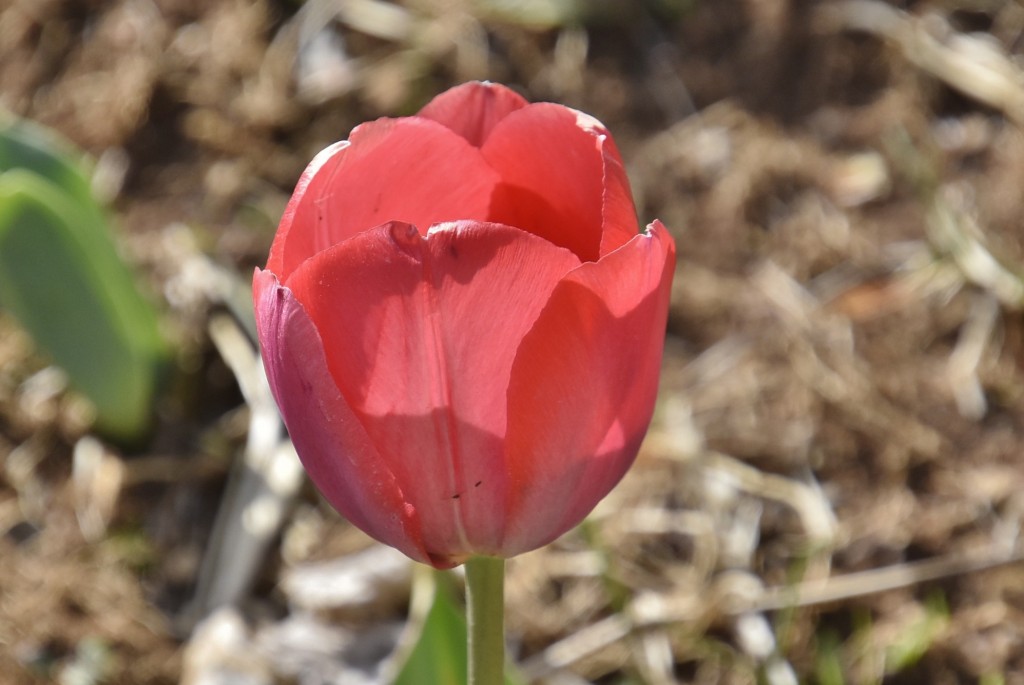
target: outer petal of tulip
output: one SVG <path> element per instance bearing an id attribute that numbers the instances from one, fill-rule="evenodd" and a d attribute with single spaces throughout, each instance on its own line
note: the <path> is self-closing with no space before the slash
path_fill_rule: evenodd
<path id="1" fill-rule="evenodd" d="M 395 223 L 368 230 L 311 258 L 294 273 L 289 283 L 325 343 L 327 364 L 334 382 L 361 422 L 422 527 L 423 547 L 431 558 L 457 562 L 472 553 L 505 555 L 502 543 L 509 518 L 504 506 L 509 500 L 503 442 L 509 422 L 505 394 L 519 344 L 534 325 L 559 282 L 581 263 L 571 252 L 513 227 L 475 222 L 460 222 L 436 227 L 424 238 L 408 224 Z M 322 454 L 312 457 L 326 473 L 337 456 Z"/>
<path id="2" fill-rule="evenodd" d="M 482 148 L 483 155 L 502 179 L 495 191 L 489 219 L 524 229 L 571 250 L 583 261 L 593 261 L 623 245 L 638 234 L 638 225 L 626 175 L 620 156 L 608 132 L 598 121 L 587 115 L 555 104 L 537 103 L 512 112 L 496 125 Z"/>
<path id="3" fill-rule="evenodd" d="M 263 358 L 270 385 L 304 466 L 323 494 L 334 507 L 356 525 L 377 539 L 395 547 L 414 559 L 443 566 L 445 561 L 431 558 L 421 543 L 421 524 L 394 476 L 349 405 L 336 387 L 328 370 L 321 337 L 290 289 L 280 285 L 271 272 L 256 270 L 253 283 L 256 316 Z"/>
<path id="4" fill-rule="evenodd" d="M 446 126 L 426 118 L 410 117 L 399 119 L 382 119 L 364 124 L 353 130 L 348 141 L 333 145 L 317 156 L 304 173 L 284 215 L 271 249 L 267 267 L 285 283 L 296 268 L 308 258 L 366 229 L 394 220 L 413 224 L 425 233 L 432 224 L 461 219 L 488 220 L 491 194 L 499 179 L 477 150 L 463 137 Z"/>
<path id="5" fill-rule="evenodd" d="M 651 418 L 656 393 L 674 261 L 674 246 L 664 227 L 656 221 L 648 231 L 595 263 L 585 263 L 560 282 L 540 317 L 521 345 L 513 367 L 508 393 L 509 423 L 506 444 L 511 499 L 509 507 L 510 528 L 503 545 L 503 554 L 512 555 L 546 544 L 580 522 L 623 476 L 635 457 Z"/>
<path id="6" fill-rule="evenodd" d="M 502 85 L 485 82 L 471 82 L 449 89 L 432 100 L 416 115 L 439 122 L 462 136 L 474 147 L 481 147 L 499 122 L 514 111 L 526 107 L 529 103 L 517 93 Z"/>

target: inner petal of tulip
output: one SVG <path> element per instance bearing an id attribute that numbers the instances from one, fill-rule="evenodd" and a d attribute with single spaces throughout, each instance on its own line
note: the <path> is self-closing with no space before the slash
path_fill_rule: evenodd
<path id="1" fill-rule="evenodd" d="M 600 226 L 586 226 L 587 218 L 572 212 L 558 209 L 544 197 L 529 188 L 503 183 L 497 185 L 492 196 L 488 220 L 516 227 L 544 239 L 553 244 L 570 250 L 582 261 L 595 261 L 599 258 L 600 236 Z"/>

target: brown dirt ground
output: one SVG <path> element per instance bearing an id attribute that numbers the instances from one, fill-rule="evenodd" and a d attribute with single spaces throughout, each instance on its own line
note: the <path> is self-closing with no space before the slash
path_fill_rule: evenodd
<path id="1" fill-rule="evenodd" d="M 292 184 L 313 154 L 363 120 L 413 111 L 434 93 L 464 79 L 487 78 L 515 86 L 534 100 L 554 100 L 590 112 L 610 126 L 628 163 L 642 217 L 661 219 L 676 236 L 679 258 L 659 412 L 637 466 L 585 530 L 510 564 L 509 625 L 521 660 L 540 683 L 550 675 L 548 646 L 584 644 L 564 669 L 594 682 L 783 682 L 786 669 L 808 683 L 1024 683 L 1024 574 L 1017 537 L 1024 513 L 1024 132 L 1024 8 L 998 0 L 819 2 L 800 0 L 592 2 L 583 17 L 547 26 L 484 10 L 507 3 L 464 0 L 409 0 L 398 3 L 405 23 L 374 23 L 373 2 L 327 13 L 325 33 L 344 42 L 344 56 L 316 73 L 295 58 L 315 52 L 301 22 L 331 3 L 272 0 L 6 0 L 0 4 L 0 105 L 53 127 L 92 155 L 109 182 L 124 249 L 158 300 L 181 275 L 172 249 L 183 230 L 200 250 L 244 276 L 262 261 Z M 0 684 L 70 682 L 69 669 L 102 652 L 96 683 L 178 683 L 189 633 L 180 624 L 232 460 L 245 441 L 246 411 L 233 377 L 208 340 L 209 302 L 185 297 L 164 306 L 180 350 L 180 372 L 151 443 L 133 452 L 112 452 L 122 478 L 105 501 L 107 527 L 90 535 L 71 481 L 71 450 L 85 431 L 74 397 L 47 389 L 47 367 L 12 320 L 0 318 Z M 276 584 L 288 561 L 274 547 L 244 612 L 251 625 L 273 623 L 286 611 Z M 320 559 L 367 544 L 308 494 L 301 510 L 320 521 L 323 538 L 297 560 Z M 587 647 L 597 627 L 628 615 L 635 626 L 623 637 Z M 519 7 L 567 6 L 540 0 Z"/>

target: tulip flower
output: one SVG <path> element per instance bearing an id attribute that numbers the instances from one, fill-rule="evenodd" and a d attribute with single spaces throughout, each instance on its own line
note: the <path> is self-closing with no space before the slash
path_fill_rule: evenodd
<path id="1" fill-rule="evenodd" d="M 641 233 L 621 158 L 607 130 L 592 117 L 553 103 L 530 104 L 505 86 L 470 82 L 439 95 L 415 116 L 367 122 L 317 156 L 303 174 L 283 216 L 265 268 L 254 275 L 254 295 L 260 342 L 268 379 L 301 460 L 325 498 L 356 526 L 414 559 L 444 569 L 476 556 L 509 557 L 547 544 L 579 523 L 622 477 L 635 458 L 651 418 L 656 393 L 674 261 L 674 243 L 657 220 Z"/>

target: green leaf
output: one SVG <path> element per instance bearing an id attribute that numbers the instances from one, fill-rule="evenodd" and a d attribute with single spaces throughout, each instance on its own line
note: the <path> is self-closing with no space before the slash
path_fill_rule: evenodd
<path id="1" fill-rule="evenodd" d="M 31 171 L 57 186 L 90 211 L 100 212 L 92 196 L 89 178 L 82 170 L 80 162 L 81 154 L 52 132 L 28 120 L 14 118 L 0 111 L 0 172 L 19 168 Z"/>
<path id="2" fill-rule="evenodd" d="M 422 624 L 419 635 L 401 671 L 393 685 L 465 685 L 467 678 L 467 631 L 465 619 L 454 600 L 450 583 L 441 577 L 435 577 L 433 585 L 433 600 Z"/>
<path id="3" fill-rule="evenodd" d="M 916 665 L 925 655 L 949 624 L 949 611 L 944 596 L 939 592 L 931 593 L 926 601 L 924 614 L 903 629 L 897 639 L 886 647 L 886 671 L 890 674 L 897 674 Z"/>
<path id="4" fill-rule="evenodd" d="M 467 626 L 462 603 L 458 600 L 451 573 L 436 571 L 423 567 L 417 567 L 418 576 L 414 584 L 412 614 L 405 641 L 407 646 L 405 650 L 400 649 L 399 659 L 405 658 L 397 676 L 390 681 L 395 685 L 465 685 L 468 677 L 467 664 Z M 513 670 L 506 666 L 505 685 L 522 685 L 523 681 Z"/>
<path id="5" fill-rule="evenodd" d="M 14 168 L 0 173 L 0 306 L 13 315 L 47 354 L 66 371 L 73 386 L 95 403 L 98 429 L 113 438 L 131 442 L 140 439 L 149 427 L 155 391 L 167 357 L 155 312 L 136 289 L 131 273 L 118 255 L 100 208 L 80 185 L 81 175 L 73 168 L 27 143 L 19 148 L 7 131 L 3 137 L 7 157 L 0 157 L 0 164 L 12 163 L 11 149 L 34 151 L 24 168 Z M 53 180 L 39 173 L 53 174 Z"/>
<path id="6" fill-rule="evenodd" d="M 821 630 L 817 636 L 817 649 L 815 653 L 815 674 L 818 682 L 822 685 L 844 685 L 845 681 L 841 654 L 842 646 L 839 639 L 833 631 Z"/>

